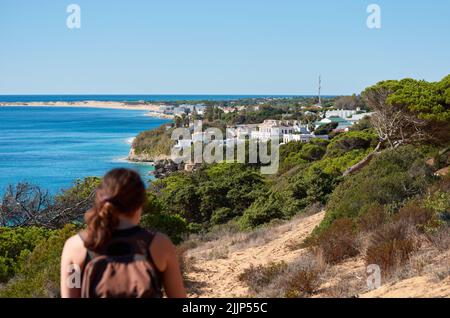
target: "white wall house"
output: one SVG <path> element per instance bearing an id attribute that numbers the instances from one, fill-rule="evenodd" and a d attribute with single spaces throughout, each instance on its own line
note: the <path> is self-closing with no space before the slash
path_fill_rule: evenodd
<path id="1" fill-rule="evenodd" d="M 283 137 L 283 143 L 286 144 L 290 142 L 296 142 L 301 141 L 299 142 L 307 143 L 312 139 L 319 138 L 317 139 L 329 140 L 329 136 L 327 135 L 322 135 L 304 134 L 284 134 Z"/>
<path id="2" fill-rule="evenodd" d="M 258 131 L 251 131 L 251 139 L 258 139 L 262 141 L 267 141 L 274 138 L 283 138 L 283 134 L 292 134 L 296 131 L 293 126 L 288 126 L 280 121 L 276 120 L 266 120 L 258 126 Z"/>
<path id="3" fill-rule="evenodd" d="M 327 118 L 334 117 L 340 117 L 345 119 L 357 114 L 358 110 L 347 110 L 343 109 L 341 110 L 332 110 L 326 111 L 325 117 Z"/>

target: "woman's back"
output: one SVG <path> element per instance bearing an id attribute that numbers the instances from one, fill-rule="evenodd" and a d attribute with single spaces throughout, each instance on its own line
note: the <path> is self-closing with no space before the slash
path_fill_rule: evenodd
<path id="1" fill-rule="evenodd" d="M 61 297 L 160 297 L 162 285 L 168 297 L 186 297 L 180 270 L 174 247 L 170 239 L 163 234 L 146 231 L 138 226 L 146 199 L 145 187 L 140 177 L 136 172 L 125 169 L 114 169 L 105 176 L 96 191 L 95 204 L 85 215 L 87 226 L 85 230 L 67 240 L 63 250 L 61 261 Z"/>
<path id="2" fill-rule="evenodd" d="M 101 251 L 96 252 L 87 250 L 86 257 L 82 274 L 81 296 L 85 298 L 115 298 L 119 297 L 126 298 L 160 298 L 162 295 L 162 274 L 154 263 L 150 250 L 151 245 L 155 236 L 155 233 L 145 230 L 138 226 L 134 226 L 126 229 L 116 230 L 112 233 L 112 236 L 108 243 L 104 245 Z M 82 240 L 86 233 L 83 231 L 79 233 Z"/>

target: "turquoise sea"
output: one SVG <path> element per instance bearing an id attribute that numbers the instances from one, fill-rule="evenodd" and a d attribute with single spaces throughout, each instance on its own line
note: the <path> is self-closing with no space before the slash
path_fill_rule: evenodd
<path id="1" fill-rule="evenodd" d="M 0 107 L 0 195 L 9 184 L 16 184 L 20 182 L 28 182 L 38 185 L 54 194 L 62 189 L 70 187 L 75 179 L 90 176 L 102 176 L 109 170 L 116 167 L 128 167 L 138 170 L 145 179 L 150 180 L 148 173 L 153 167 L 146 164 L 129 163 L 125 159 L 129 152 L 132 139 L 141 131 L 153 129 L 168 121 L 145 116 L 145 111 L 84 108 L 52 107 Z"/>

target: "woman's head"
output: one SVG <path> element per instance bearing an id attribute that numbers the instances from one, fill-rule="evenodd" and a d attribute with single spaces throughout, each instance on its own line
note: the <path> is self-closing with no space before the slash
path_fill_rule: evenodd
<path id="1" fill-rule="evenodd" d="M 145 186 L 139 174 L 129 169 L 120 168 L 112 170 L 106 174 L 96 191 L 95 203 L 93 208 L 86 213 L 85 218 L 87 225 L 86 247 L 94 251 L 100 249 L 111 237 L 112 233 L 118 225 L 120 218 L 133 218 L 140 210 L 145 203 L 146 197 Z"/>

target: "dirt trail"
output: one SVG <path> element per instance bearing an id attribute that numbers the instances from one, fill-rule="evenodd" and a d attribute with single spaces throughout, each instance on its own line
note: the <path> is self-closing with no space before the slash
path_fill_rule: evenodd
<path id="1" fill-rule="evenodd" d="M 193 293 L 189 297 L 206 297 L 210 298 L 223 297 L 245 297 L 248 293 L 248 289 L 238 279 L 239 274 L 252 264 L 255 265 L 266 264 L 272 262 L 284 261 L 288 263 L 306 251 L 301 249 L 293 251 L 288 248 L 290 244 L 299 243 L 306 238 L 321 221 L 326 213 L 322 212 L 311 216 L 302 218 L 288 224 L 279 226 L 270 231 L 270 241 L 256 246 L 252 244 L 233 251 L 229 251 L 227 256 L 222 259 L 215 259 L 209 260 L 201 259 L 198 255 L 204 255 L 208 248 L 202 247 L 189 251 L 187 256 L 196 258 L 195 269 L 188 274 L 188 279 L 195 284 Z M 225 247 L 226 242 L 217 242 L 213 245 Z M 213 252 L 214 247 L 209 247 L 210 252 Z"/>
<path id="2" fill-rule="evenodd" d="M 439 281 L 430 275 L 422 276 L 409 278 L 401 281 L 385 285 L 373 291 L 360 295 L 361 298 L 450 298 L 450 276 L 443 280 Z"/>
<path id="3" fill-rule="evenodd" d="M 186 257 L 194 259 L 192 268 L 187 275 L 190 286 L 189 297 L 219 298 L 224 297 L 248 297 L 249 293 L 248 288 L 237 279 L 241 273 L 252 265 L 266 265 L 271 262 L 283 261 L 289 263 L 305 253 L 306 249 L 289 248 L 302 242 L 323 219 L 325 211 L 314 215 L 295 219 L 289 223 L 270 227 L 265 230 L 248 235 L 240 234 L 223 235 L 219 240 L 199 244 L 199 246 L 186 252 Z M 420 263 L 426 264 L 423 271 L 416 276 L 403 278 L 384 284 L 378 289 L 368 292 L 366 288 L 366 269 L 362 255 L 328 268 L 326 278 L 315 297 L 349 297 L 349 294 L 331 294 L 326 292 L 332 289 L 339 290 L 348 285 L 356 286 L 359 291 L 355 294 L 350 294 L 362 298 L 382 298 L 399 297 L 403 298 L 450 297 L 450 250 L 429 257 L 423 253 Z"/>

